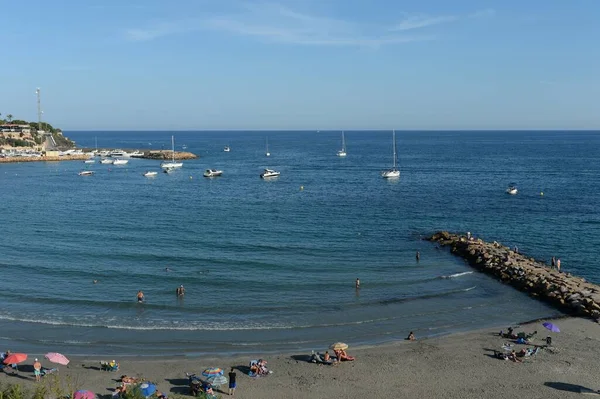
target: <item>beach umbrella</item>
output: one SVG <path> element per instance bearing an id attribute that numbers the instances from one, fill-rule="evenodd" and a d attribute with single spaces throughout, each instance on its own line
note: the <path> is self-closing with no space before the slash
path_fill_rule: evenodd
<path id="1" fill-rule="evenodd" d="M 156 385 L 154 384 L 146 382 L 139 385 L 139 388 L 141 392 L 144 397 L 148 397 L 152 395 L 156 390 Z"/>
<path id="2" fill-rule="evenodd" d="M 3 361 L 4 364 L 18 364 L 23 362 L 28 359 L 27 358 L 27 354 L 21 353 L 14 353 L 5 358 Z"/>
<path id="3" fill-rule="evenodd" d="M 560 328 L 552 323 L 548 322 L 544 322 L 543 325 L 545 328 L 553 332 L 560 332 Z"/>
<path id="4" fill-rule="evenodd" d="M 330 344 L 330 349 L 335 350 L 344 350 L 348 349 L 348 345 L 342 342 L 337 342 L 331 345 Z"/>
<path id="5" fill-rule="evenodd" d="M 73 396 L 73 399 L 95 399 L 96 395 L 92 392 L 88 390 L 79 390 L 75 392 Z"/>
<path id="6" fill-rule="evenodd" d="M 217 367 L 214 367 L 206 369 L 202 372 L 202 375 L 208 378 L 219 376 L 222 376 L 224 373 L 222 369 Z"/>
<path id="7" fill-rule="evenodd" d="M 222 375 L 218 375 L 214 377 L 209 377 L 207 380 L 211 385 L 219 387 L 228 383 L 228 381 L 226 377 Z"/>
<path id="8" fill-rule="evenodd" d="M 45 356 L 46 359 L 53 363 L 59 364 L 61 365 L 65 365 L 65 366 L 69 364 L 69 359 L 65 356 L 59 353 L 47 353 Z"/>

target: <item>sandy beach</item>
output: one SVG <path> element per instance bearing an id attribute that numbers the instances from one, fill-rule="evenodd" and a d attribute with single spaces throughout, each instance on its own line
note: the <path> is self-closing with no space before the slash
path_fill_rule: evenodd
<path id="1" fill-rule="evenodd" d="M 553 347 L 544 349 L 520 363 L 493 358 L 493 350 L 502 350 L 502 344 L 509 340 L 498 336 L 499 329 L 488 329 L 423 340 L 398 342 L 374 347 L 350 348 L 348 352 L 358 359 L 353 362 L 345 362 L 337 366 L 318 365 L 308 362 L 309 353 L 289 353 L 266 357 L 272 375 L 252 379 L 246 373 L 249 360 L 260 356 L 197 358 L 179 356 L 165 359 L 125 358 L 116 360 L 120 362 L 120 370 L 116 372 L 100 371 L 98 366 L 101 358 L 73 358 L 69 367 L 60 367 L 60 376 L 76 382 L 77 388 L 93 390 L 98 396 L 110 396 L 122 374 L 143 378 L 155 382 L 161 392 L 188 395 L 186 372 L 200 373 L 205 368 L 216 366 L 228 370 L 232 366 L 237 368 L 238 389 L 235 396 L 239 398 L 332 398 L 499 398 L 514 397 L 539 398 L 558 398 L 575 397 L 600 388 L 597 376 L 600 361 L 598 348 L 600 329 L 597 323 L 583 318 L 565 318 L 553 321 L 561 328 L 561 333 L 550 333 L 538 322 L 521 325 L 516 331 L 532 332 L 538 330 L 534 344 L 545 345 L 544 337 L 553 336 Z M 42 359 L 44 367 L 52 367 L 40 354 L 30 354 L 17 376 L 0 373 L 1 383 L 22 383 L 31 388 L 36 384 L 30 367 L 35 357 Z M 325 351 L 326 343 L 315 351 Z M 517 350 L 527 346 L 514 344 Z M 11 348 L 14 353 L 19 348 Z"/>

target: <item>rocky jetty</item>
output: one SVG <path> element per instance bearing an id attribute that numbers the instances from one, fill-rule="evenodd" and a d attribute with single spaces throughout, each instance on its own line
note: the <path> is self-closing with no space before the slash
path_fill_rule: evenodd
<path id="1" fill-rule="evenodd" d="M 66 156 L 50 156 L 28 157 L 8 157 L 0 158 L 0 163 L 11 163 L 34 162 L 43 162 L 66 161 L 78 161 L 90 159 L 88 155 L 68 155 Z"/>
<path id="2" fill-rule="evenodd" d="M 173 151 L 169 150 L 153 150 L 144 152 L 143 158 L 149 159 L 164 160 L 169 160 L 173 159 Z M 199 157 L 191 152 L 178 152 L 176 151 L 174 155 L 174 160 L 184 160 L 195 159 Z"/>
<path id="3" fill-rule="evenodd" d="M 565 312 L 600 320 L 600 286 L 588 282 L 582 278 L 554 270 L 544 263 L 516 252 L 497 242 L 486 242 L 480 239 L 467 239 L 466 235 L 456 234 L 443 231 L 432 235 L 428 240 L 450 248 L 452 253 L 465 259 L 471 266 L 480 271 L 492 275 L 503 282 L 528 293 L 532 296 L 550 303 Z"/>

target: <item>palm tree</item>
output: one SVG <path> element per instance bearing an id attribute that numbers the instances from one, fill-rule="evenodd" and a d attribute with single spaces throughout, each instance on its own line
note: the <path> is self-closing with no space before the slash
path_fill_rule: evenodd
<path id="1" fill-rule="evenodd" d="M 12 121 L 13 117 L 13 116 L 12 114 L 8 114 L 7 116 L 6 114 L 6 117 L 9 123 Z"/>

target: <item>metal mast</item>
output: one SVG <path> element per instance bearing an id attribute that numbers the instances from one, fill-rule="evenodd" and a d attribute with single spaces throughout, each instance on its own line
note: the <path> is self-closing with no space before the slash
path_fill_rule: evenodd
<path id="1" fill-rule="evenodd" d="M 38 131 L 42 131 L 42 119 L 41 100 L 41 95 L 39 86 L 36 90 L 37 100 L 38 124 Z"/>

